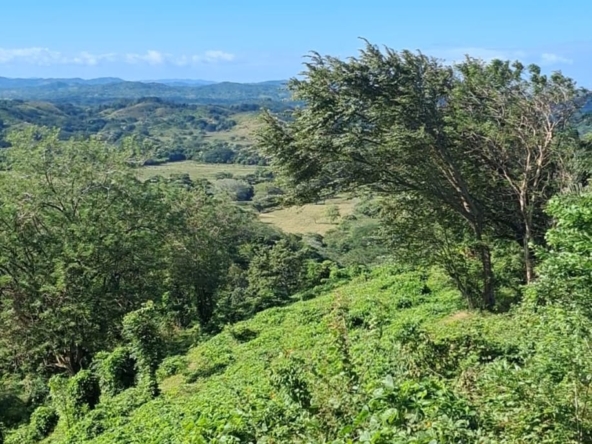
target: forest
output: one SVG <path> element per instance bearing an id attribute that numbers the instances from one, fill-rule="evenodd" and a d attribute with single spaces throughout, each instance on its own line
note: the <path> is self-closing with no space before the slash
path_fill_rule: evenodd
<path id="1" fill-rule="evenodd" d="M 216 85 L 157 87 L 164 91 L 131 97 L 121 92 L 129 82 L 87 84 L 29 85 L 22 96 L 8 83 L 0 108 L 0 444 L 77 443 L 376 443 L 592 443 L 592 150 L 592 94 L 567 76 L 515 61 L 468 58 L 450 65 L 418 52 L 384 49 L 369 43 L 356 57 L 345 59 L 312 53 L 302 74 L 269 100 L 256 100 L 230 89 L 210 101 L 194 101 L 196 92 Z M 279 218 L 314 210 L 318 225 L 290 226 Z M 208 167 L 208 176 L 191 175 L 190 166 Z M 86 100 L 96 88 L 102 91 L 100 100 Z"/>
<path id="2" fill-rule="evenodd" d="M 98 105 L 78 105 L 56 101 L 43 102 L 18 100 L 0 100 L 0 146 L 7 146 L 6 136 L 9 128 L 13 130 L 32 125 L 59 128 L 59 137 L 64 140 L 74 137 L 98 136 L 111 143 L 119 144 L 124 137 L 135 137 L 139 143 L 151 145 L 153 157 L 146 160 L 150 164 L 155 164 L 192 159 L 208 163 L 232 163 L 253 164 L 264 163 L 262 158 L 252 150 L 253 138 L 248 130 L 239 134 L 227 133 L 241 121 L 244 127 L 256 125 L 257 116 L 263 104 L 246 102 L 229 105 L 206 104 L 202 105 L 172 102 L 158 97 L 145 97 L 137 99 L 119 99 Z M 273 102 L 265 108 L 279 111 L 290 109 L 290 105 L 279 102 Z"/>

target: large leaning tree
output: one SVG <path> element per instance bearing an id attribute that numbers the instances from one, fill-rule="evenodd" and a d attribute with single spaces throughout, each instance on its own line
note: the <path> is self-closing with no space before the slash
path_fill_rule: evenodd
<path id="1" fill-rule="evenodd" d="M 488 309 L 495 305 L 495 283 L 489 239 L 497 237 L 514 240 L 524 249 L 524 282 L 534 278 L 530 245 L 541 238 L 547 221 L 542 210 L 543 203 L 572 177 L 570 160 L 576 157 L 581 147 L 577 132 L 571 130 L 580 92 L 571 80 L 558 73 L 548 77 L 541 74 L 538 67 L 500 61 L 485 62 L 470 58 L 456 65 L 447 65 L 423 54 L 406 51 L 398 52 L 368 44 L 359 57 L 346 60 L 312 54 L 301 79 L 291 79 L 289 86 L 295 98 L 305 103 L 286 121 L 267 112 L 264 116 L 265 124 L 259 138 L 261 148 L 284 179 L 295 200 L 304 202 L 340 192 L 367 190 L 395 199 L 405 198 L 425 205 L 434 219 L 445 218 L 464 227 L 472 240 L 472 254 L 480 264 L 479 305 Z"/>

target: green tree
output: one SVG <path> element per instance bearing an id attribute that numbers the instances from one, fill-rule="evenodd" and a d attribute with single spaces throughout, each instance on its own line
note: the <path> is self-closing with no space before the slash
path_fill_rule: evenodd
<path id="1" fill-rule="evenodd" d="M 220 288 L 224 286 L 228 279 L 228 271 L 236 257 L 238 247 L 249 239 L 251 235 L 250 231 L 253 224 L 253 216 L 243 211 L 223 196 L 211 196 L 204 192 L 187 191 L 173 193 L 170 198 L 176 200 L 171 206 L 184 209 L 175 220 L 180 228 L 172 233 L 166 247 L 169 260 L 166 281 L 168 290 L 164 300 L 166 313 L 179 325 L 185 327 L 196 321 L 207 326 L 215 312 Z"/>
<path id="2" fill-rule="evenodd" d="M 536 67 L 531 68 L 531 78 L 524 78 L 519 64 L 512 70 L 506 63 L 495 61 L 488 64 L 472 59 L 456 66 L 447 66 L 432 58 L 407 51 L 398 52 L 388 49 L 383 53 L 375 46 L 368 44 L 359 57 L 345 61 L 313 54 L 302 80 L 292 79 L 290 87 L 296 99 L 304 101 L 307 106 L 296 110 L 290 123 L 264 113 L 264 127 L 259 137 L 261 147 L 281 175 L 295 201 L 311 201 L 343 191 L 370 190 L 388 198 L 405 196 L 427 207 L 433 218 L 461 231 L 468 249 L 466 256 L 477 258 L 480 264 L 479 305 L 492 309 L 495 303 L 495 285 L 490 242 L 491 237 L 508 237 L 524 242 L 527 224 L 543 216 L 539 197 L 557 178 L 565 162 L 547 160 L 565 149 L 564 161 L 573 153 L 566 148 L 576 146 L 571 138 L 558 149 L 572 112 L 576 91 L 569 79 L 556 75 L 549 80 L 539 75 Z M 514 188 L 514 182 L 495 170 L 501 160 L 489 161 L 488 156 L 514 156 L 509 164 L 515 178 L 526 182 L 528 205 L 521 207 Z M 518 125 L 522 118 L 528 118 L 528 130 L 535 135 L 520 145 L 515 155 L 510 148 L 512 140 L 519 140 L 527 133 Z M 472 88 L 477 81 L 484 86 L 478 90 L 490 108 L 487 112 L 470 108 L 478 95 Z M 555 113 L 538 119 L 534 110 L 553 110 L 566 108 L 551 128 L 546 128 Z M 533 153 L 545 151 L 539 173 L 532 173 Z M 510 125 L 498 118 L 508 106 L 506 100 L 512 103 L 513 119 Z M 496 136 L 498 153 L 487 148 L 488 137 Z M 547 139 L 551 139 L 543 148 L 536 144 Z M 406 234 L 414 237 L 413 230 Z"/>
<path id="3" fill-rule="evenodd" d="M 128 342 L 131 355 L 136 360 L 136 368 L 138 376 L 138 385 L 148 394 L 155 397 L 159 391 L 156 379 L 156 371 L 159 364 L 163 357 L 164 346 L 162 338 L 159 332 L 158 315 L 153 303 L 150 301 L 138 309 L 125 315 L 122 324 L 123 325 L 122 332 L 124 339 Z"/>
<path id="4" fill-rule="evenodd" d="M 554 217 L 555 225 L 547 232 L 548 250 L 540 250 L 539 255 L 542 260 L 539 270 L 541 276 L 536 285 L 537 303 L 542 304 L 557 303 L 568 307 L 576 307 L 592 319 L 592 301 L 590 297 L 590 288 L 592 288 L 592 243 L 590 236 L 592 232 L 592 195 L 589 189 L 580 193 L 576 193 L 555 197 L 549 202 L 547 211 Z"/>
<path id="5" fill-rule="evenodd" d="M 246 291 L 253 312 L 259 311 L 266 308 L 284 304 L 291 295 L 303 287 L 302 283 L 306 256 L 306 251 L 298 248 L 299 246 L 284 238 L 271 247 L 259 247 L 256 254 L 252 259 L 247 274 L 248 287 Z"/>
<path id="6" fill-rule="evenodd" d="M 494 223 L 508 229 L 522 245 L 524 253 L 525 281 L 530 283 L 534 277 L 534 259 L 531 251 L 533 244 L 542 242 L 547 225 L 543 207 L 553 194 L 579 181 L 580 168 L 587 163 L 582 156 L 588 157 L 575 130 L 573 120 L 585 96 L 582 91 L 577 91 L 574 81 L 556 72 L 549 76 L 542 75 L 539 66 L 529 65 L 528 70 L 519 62 L 512 63 L 497 60 L 487 63 L 470 58 L 465 61 L 455 67 L 461 79 L 456 84 L 449 102 L 453 112 L 452 117 L 461 137 L 468 142 L 465 150 L 471 161 L 479 164 L 481 173 L 490 176 L 492 183 L 498 185 L 497 198 L 501 205 L 494 206 L 491 218 Z"/>
<path id="7" fill-rule="evenodd" d="M 10 171 L 0 175 L 0 307 L 0 326 L 3 332 L 0 344 L 18 371 L 66 371 L 72 374 L 89 362 L 93 353 L 114 344 L 120 336 L 120 321 L 124 314 L 137 308 L 146 300 L 159 297 L 163 290 L 162 286 L 165 257 L 161 254 L 168 217 L 175 215 L 167 206 L 161 187 L 138 181 L 130 164 L 135 147 L 129 142 L 119 149 L 93 139 L 78 141 L 59 142 L 57 132 L 33 130 L 12 135 L 7 164 Z"/>

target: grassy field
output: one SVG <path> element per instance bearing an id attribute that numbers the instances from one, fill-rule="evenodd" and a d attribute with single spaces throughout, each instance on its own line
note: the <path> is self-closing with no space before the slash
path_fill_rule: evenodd
<path id="1" fill-rule="evenodd" d="M 187 173 L 193 180 L 202 179 L 214 180 L 217 173 L 224 172 L 228 172 L 237 176 L 252 173 L 256 170 L 257 166 L 251 166 L 232 164 L 202 164 L 191 161 L 184 161 L 182 162 L 176 162 L 153 166 L 142 167 L 139 171 L 139 177 L 144 180 L 157 175 L 161 175 L 167 177 L 176 174 L 183 174 Z"/>
<path id="2" fill-rule="evenodd" d="M 327 208 L 332 205 L 337 205 L 341 217 L 347 216 L 353 212 L 356 201 L 351 199 L 344 198 L 328 199 L 324 203 L 314 204 L 308 204 L 303 206 L 284 208 L 261 214 L 260 218 L 263 222 L 275 225 L 286 233 L 315 233 L 324 234 L 337 224 L 332 222 L 326 216 Z M 145 180 L 153 176 L 160 175 L 167 177 L 176 174 L 189 174 L 192 179 L 203 179 L 214 180 L 217 173 L 228 172 L 236 176 L 245 175 L 254 172 L 258 167 L 233 164 L 202 164 L 191 161 L 185 161 L 145 167 L 139 170 L 140 179 Z"/>
<path id="3" fill-rule="evenodd" d="M 220 141 L 231 142 L 248 145 L 252 145 L 255 131 L 260 127 L 259 113 L 247 112 L 234 114 L 231 118 L 237 122 L 236 126 L 227 131 L 210 132 L 206 133 L 205 139 L 211 141 Z"/>
<path id="4" fill-rule="evenodd" d="M 323 204 L 309 204 L 298 207 L 291 207 L 279 209 L 268 213 L 261 214 L 260 218 L 263 222 L 273 224 L 288 233 L 313 233 L 324 234 L 337 225 L 333 223 L 326 217 L 327 208 L 332 205 L 336 205 L 339 209 L 341 217 L 347 216 L 353 212 L 356 201 L 352 199 L 340 198 L 326 200 Z"/>

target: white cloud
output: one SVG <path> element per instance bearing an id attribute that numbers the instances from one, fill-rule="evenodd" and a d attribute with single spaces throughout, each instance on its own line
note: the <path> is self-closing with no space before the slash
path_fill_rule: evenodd
<path id="1" fill-rule="evenodd" d="M 0 63 L 4 63 L 19 62 L 40 65 L 49 65 L 59 63 L 63 63 L 63 57 L 61 53 L 56 51 L 52 51 L 47 48 L 35 47 L 30 48 L 8 49 L 0 48 Z"/>
<path id="2" fill-rule="evenodd" d="M 103 54 L 94 54 L 84 51 L 78 55 L 68 59 L 67 63 L 79 64 L 91 66 L 94 66 L 98 64 L 103 61 L 107 61 L 112 62 L 117 60 L 117 54 L 113 53 Z"/>
<path id="3" fill-rule="evenodd" d="M 204 60 L 211 62 L 218 61 L 231 61 L 235 58 L 234 54 L 227 53 L 219 50 L 212 50 L 210 51 L 206 51 L 205 54 Z"/>
<path id="4" fill-rule="evenodd" d="M 541 62 L 539 62 L 543 65 L 566 64 L 572 64 L 573 60 L 569 59 L 553 53 L 543 53 L 541 56 Z"/>
<path id="5" fill-rule="evenodd" d="M 115 53 L 95 54 L 85 51 L 70 55 L 40 47 L 8 49 L 0 48 L 0 64 L 15 63 L 41 65 L 72 64 L 94 66 L 104 62 L 120 62 L 132 64 L 146 63 L 153 66 L 167 64 L 173 64 L 181 66 L 195 65 L 205 63 L 230 62 L 235 59 L 235 55 L 219 50 L 208 50 L 201 54 L 173 56 L 174 55 L 153 50 L 148 50 L 145 54 L 133 53 L 121 54 Z"/>
<path id="6" fill-rule="evenodd" d="M 178 57 L 173 60 L 173 63 L 179 66 L 195 65 L 204 63 L 208 63 L 229 62 L 235 60 L 235 55 L 233 54 L 218 50 L 210 50 L 203 53 L 204 54 L 191 55 L 189 56 L 185 55 Z"/>
<path id="7" fill-rule="evenodd" d="M 146 62 L 152 65 L 158 65 L 162 64 L 166 61 L 167 55 L 157 51 L 153 50 L 149 50 L 144 55 L 138 54 L 126 54 L 125 60 L 129 63 L 133 63 Z"/>

